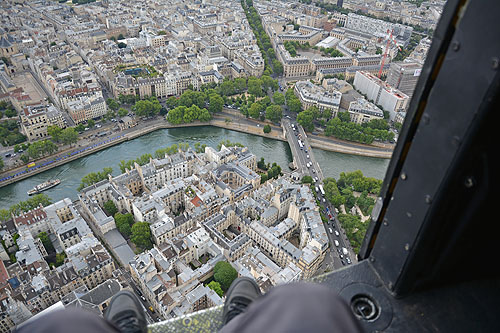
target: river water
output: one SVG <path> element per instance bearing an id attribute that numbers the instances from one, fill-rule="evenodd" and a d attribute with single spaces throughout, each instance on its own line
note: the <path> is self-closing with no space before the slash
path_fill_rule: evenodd
<path id="1" fill-rule="evenodd" d="M 77 188 L 82 177 L 91 172 L 101 171 L 105 167 L 113 167 L 113 175 L 117 175 L 121 172 L 117 164 L 122 160 L 134 159 L 145 153 L 153 154 L 157 149 L 168 147 L 175 143 L 188 142 L 191 148 L 197 142 L 216 148 L 222 140 L 228 140 L 248 146 L 258 159 L 264 157 L 267 162 L 277 162 L 284 170 L 288 170 L 288 163 L 292 161 L 291 150 L 286 142 L 266 138 L 210 126 L 204 127 L 194 127 L 159 130 L 140 137 L 111 147 L 15 183 L 0 189 L 0 208 L 8 208 L 15 203 L 28 199 L 27 191 L 52 177 L 56 177 L 61 180 L 61 184 L 44 192 L 55 202 L 64 198 L 77 199 Z M 383 179 L 389 163 L 389 159 L 381 159 L 351 155 L 314 149 L 315 158 L 320 165 L 325 177 L 338 178 L 340 173 L 357 170 L 361 170 L 365 176 Z"/>

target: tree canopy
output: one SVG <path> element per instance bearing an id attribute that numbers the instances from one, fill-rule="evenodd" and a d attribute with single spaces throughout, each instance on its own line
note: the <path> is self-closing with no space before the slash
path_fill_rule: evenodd
<path id="1" fill-rule="evenodd" d="M 223 290 L 227 291 L 231 284 L 238 276 L 237 270 L 233 268 L 231 264 L 225 261 L 220 261 L 215 264 L 214 270 L 214 280 L 219 283 Z"/>

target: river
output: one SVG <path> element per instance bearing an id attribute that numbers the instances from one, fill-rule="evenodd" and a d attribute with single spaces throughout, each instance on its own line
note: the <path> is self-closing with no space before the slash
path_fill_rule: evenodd
<path id="1" fill-rule="evenodd" d="M 267 162 L 277 162 L 284 170 L 288 170 L 288 164 L 292 159 L 291 150 L 286 142 L 266 138 L 210 126 L 205 127 L 194 127 L 159 130 L 140 137 L 111 147 L 15 183 L 0 189 L 0 209 L 7 208 L 16 203 L 28 199 L 27 191 L 52 177 L 56 177 L 61 180 L 61 184 L 44 192 L 55 202 L 64 198 L 77 199 L 77 189 L 83 176 L 91 172 L 101 171 L 105 167 L 113 167 L 113 175 L 117 175 L 121 172 L 117 164 L 122 160 L 134 159 L 143 154 L 148 153 L 154 154 L 157 149 L 171 146 L 176 143 L 187 142 L 192 148 L 196 142 L 216 148 L 222 140 L 229 140 L 233 142 L 238 142 L 248 147 L 259 158 L 264 157 Z M 383 179 L 389 163 L 389 159 L 381 159 L 344 154 L 314 149 L 315 156 L 322 169 L 324 176 L 338 178 L 341 172 L 348 171 L 361 170 L 365 176 Z"/>

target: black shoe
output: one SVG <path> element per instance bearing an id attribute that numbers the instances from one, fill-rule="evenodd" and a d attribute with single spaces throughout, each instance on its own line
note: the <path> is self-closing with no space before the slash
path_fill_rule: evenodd
<path id="1" fill-rule="evenodd" d="M 137 297 L 130 291 L 123 290 L 113 296 L 105 313 L 105 319 L 112 323 L 123 333 L 147 333 L 147 323 L 142 305 Z"/>
<path id="2" fill-rule="evenodd" d="M 223 313 L 223 324 L 226 324 L 236 316 L 245 311 L 249 304 L 253 301 L 261 296 L 262 294 L 259 287 L 256 282 L 252 279 L 247 277 L 239 277 L 233 281 L 226 295 Z"/>

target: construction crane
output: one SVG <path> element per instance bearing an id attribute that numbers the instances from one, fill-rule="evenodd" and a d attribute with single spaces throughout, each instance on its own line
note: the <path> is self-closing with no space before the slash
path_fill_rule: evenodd
<path id="1" fill-rule="evenodd" d="M 388 52 L 390 44 L 393 43 L 397 46 L 400 51 L 401 51 L 401 48 L 398 46 L 393 37 L 393 30 L 387 30 L 387 33 L 389 33 L 389 38 L 388 38 L 384 54 L 383 55 L 380 68 L 378 74 L 378 78 L 381 78 L 381 76 L 385 62 Z"/>

